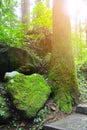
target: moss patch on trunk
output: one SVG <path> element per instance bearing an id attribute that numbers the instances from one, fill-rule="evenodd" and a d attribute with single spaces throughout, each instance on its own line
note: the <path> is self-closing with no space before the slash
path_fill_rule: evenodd
<path id="1" fill-rule="evenodd" d="M 71 113 L 72 111 L 72 105 L 75 105 L 73 104 L 78 103 L 79 93 L 77 79 L 75 69 L 67 67 L 70 66 L 66 64 L 66 66 L 61 64 L 62 65 L 58 64 L 55 64 L 51 71 L 50 70 L 49 76 L 50 82 L 51 80 L 52 91 L 54 95 L 54 99 L 57 104 L 59 107 L 59 109 L 67 113 Z"/>

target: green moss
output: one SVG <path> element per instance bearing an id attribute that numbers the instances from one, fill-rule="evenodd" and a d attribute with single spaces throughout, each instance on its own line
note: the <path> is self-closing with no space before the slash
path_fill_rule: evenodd
<path id="1" fill-rule="evenodd" d="M 58 64 L 60 65 L 55 65 L 52 69 L 49 74 L 49 78 L 51 81 L 52 90 L 54 94 L 54 99 L 58 106 L 59 106 L 60 110 L 64 111 L 64 112 L 68 113 L 72 112 L 72 106 L 73 104 L 78 102 L 78 97 L 79 97 L 77 80 L 76 73 L 74 69 L 72 68 L 68 68 L 68 65 L 64 66 L 66 65 Z"/>
<path id="2" fill-rule="evenodd" d="M 47 99 L 51 91 L 49 86 L 47 84 L 43 77 L 44 76 L 42 76 L 38 74 L 33 74 L 30 76 L 26 76 L 20 73 L 17 74 L 17 75 L 11 78 L 7 77 L 9 79 L 7 85 L 7 88 L 12 97 L 13 101 L 14 104 L 17 109 L 24 112 L 25 113 L 24 116 L 29 118 L 35 116 L 39 109 L 43 106 Z"/>
<path id="3" fill-rule="evenodd" d="M 72 111 L 72 98 L 69 92 L 64 92 L 66 91 L 62 89 L 62 86 L 59 91 L 58 89 L 58 92 L 56 94 L 54 99 L 56 103 L 59 107 L 59 109 L 65 112 L 66 113 L 71 113 Z"/>

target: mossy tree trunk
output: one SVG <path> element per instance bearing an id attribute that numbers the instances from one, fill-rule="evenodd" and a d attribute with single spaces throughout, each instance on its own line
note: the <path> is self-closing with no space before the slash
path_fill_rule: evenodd
<path id="1" fill-rule="evenodd" d="M 76 72 L 75 69 L 74 60 L 72 52 L 71 42 L 70 35 L 71 32 L 70 27 L 70 22 L 69 17 L 65 12 L 64 7 L 66 0 L 53 0 L 53 37 L 52 52 L 51 65 L 49 74 L 49 78 L 52 82 L 51 81 L 52 87 L 52 89 L 54 93 L 54 97 L 55 101 L 61 110 L 67 112 L 71 112 L 72 110 L 72 104 L 76 103 L 78 102 L 79 94 L 77 82 Z"/>

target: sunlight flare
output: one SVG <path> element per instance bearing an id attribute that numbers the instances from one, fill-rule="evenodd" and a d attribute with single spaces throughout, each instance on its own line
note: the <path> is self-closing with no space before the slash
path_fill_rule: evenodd
<path id="1" fill-rule="evenodd" d="M 86 1 L 78 0 L 67 0 L 66 7 L 66 11 L 71 18 L 73 18 L 77 17 L 82 20 L 84 20 L 87 16 L 86 17 L 87 7 L 87 2 Z"/>

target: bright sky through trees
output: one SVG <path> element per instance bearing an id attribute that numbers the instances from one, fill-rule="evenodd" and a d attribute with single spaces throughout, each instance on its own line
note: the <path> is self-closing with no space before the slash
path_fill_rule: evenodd
<path id="1" fill-rule="evenodd" d="M 71 18 L 75 18 L 76 17 L 81 20 L 84 21 L 86 18 L 87 20 L 87 14 L 86 16 L 87 8 L 87 0 L 67 0 L 67 12 L 70 16 Z"/>
<path id="2" fill-rule="evenodd" d="M 87 0 L 67 0 L 67 3 L 65 3 L 66 12 L 67 12 L 69 16 L 70 14 L 71 19 L 75 18 L 76 17 L 81 20 L 84 21 L 86 18 L 87 20 L 87 14 L 86 16 L 87 8 Z M 20 8 L 21 7 L 17 8 L 16 12 L 18 15 L 19 17 L 21 12 L 20 9 Z M 52 7 L 52 0 L 50 0 L 51 2 L 50 6 L 51 5 Z M 31 5 L 32 6 L 33 6 L 33 0 Z M 21 0 L 19 0 L 19 1 L 20 1 Z M 20 3 L 19 2 L 19 4 L 20 4 Z M 31 7 L 31 8 L 32 8 L 33 7 Z"/>

